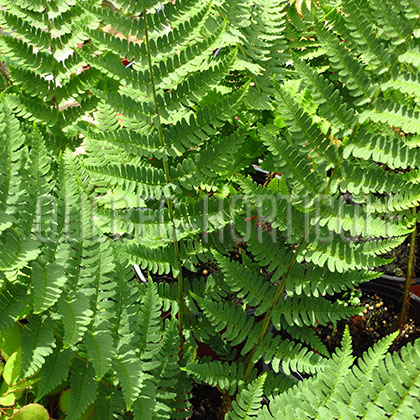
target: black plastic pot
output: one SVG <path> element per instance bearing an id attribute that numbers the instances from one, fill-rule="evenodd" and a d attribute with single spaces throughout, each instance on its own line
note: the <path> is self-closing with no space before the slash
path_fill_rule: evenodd
<path id="1" fill-rule="evenodd" d="M 402 305 L 403 291 L 401 283 L 396 283 L 392 284 L 391 282 L 381 281 L 381 278 L 360 285 L 360 290 L 370 293 L 375 293 L 379 296 L 390 300 L 397 301 Z M 420 325 L 420 297 L 412 293 L 410 295 L 410 302 L 409 313 L 410 317 L 414 320 L 417 325 Z"/>

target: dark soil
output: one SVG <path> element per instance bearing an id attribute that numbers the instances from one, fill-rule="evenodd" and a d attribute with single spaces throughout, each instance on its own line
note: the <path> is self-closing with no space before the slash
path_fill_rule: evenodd
<path id="1" fill-rule="evenodd" d="M 382 255 L 382 257 L 387 258 L 395 258 L 391 263 L 384 266 L 378 268 L 378 270 L 384 273 L 392 276 L 405 277 L 408 263 L 408 259 L 410 242 L 410 236 L 408 236 L 404 242 L 398 247 L 386 254 Z M 420 278 L 420 253 L 419 255 L 420 247 L 420 224 L 417 224 L 417 230 L 415 256 L 413 271 L 413 278 Z M 419 257 L 416 257 L 418 253 Z"/>
<path id="2" fill-rule="evenodd" d="M 408 237 L 405 242 L 395 249 L 386 254 L 382 255 L 382 257 L 387 258 L 395 258 L 391 263 L 384 266 L 378 268 L 377 270 L 389 275 L 401 277 L 405 277 L 408 263 L 409 244 L 410 238 Z M 419 259 L 416 259 L 416 263 L 414 267 L 414 277 L 420 276 L 420 263 Z M 420 239 L 418 236 L 416 241 L 418 244 Z"/>
<path id="3" fill-rule="evenodd" d="M 218 420 L 218 412 L 222 404 L 222 395 L 217 389 L 207 385 L 202 385 L 194 384 L 192 392 L 193 396 L 191 400 L 193 407 L 193 413 L 189 420 Z"/>
<path id="4" fill-rule="evenodd" d="M 354 356 L 359 357 L 380 339 L 388 335 L 397 319 L 401 305 L 398 300 L 392 300 L 363 292 L 361 298 L 361 305 L 365 308 L 362 316 L 355 316 L 337 323 L 336 328 L 331 324 L 317 329 L 318 334 L 327 347 L 330 353 L 334 352 L 336 348 L 340 345 L 346 324 L 349 325 L 353 346 L 353 352 Z M 420 337 L 420 325 L 416 325 L 410 316 L 400 335 L 394 343 L 390 351 L 398 351 L 409 342 L 413 342 Z"/>

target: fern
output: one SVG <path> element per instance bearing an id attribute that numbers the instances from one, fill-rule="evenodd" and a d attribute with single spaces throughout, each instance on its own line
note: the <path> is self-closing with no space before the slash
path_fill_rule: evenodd
<path id="1" fill-rule="evenodd" d="M 70 380 L 70 395 L 66 418 L 73 419 L 78 419 L 85 411 L 89 406 L 92 403 L 96 400 L 97 384 L 93 377 L 93 369 L 91 365 L 75 359 L 73 363 L 77 366 L 72 370 L 72 374 Z"/>
<path id="2" fill-rule="evenodd" d="M 418 381 L 418 370 L 414 369 L 407 373 L 403 378 L 398 375 L 392 376 L 394 371 L 406 360 L 418 357 L 418 341 L 413 345 L 409 345 L 400 356 L 396 354 L 385 356 L 386 352 L 393 340 L 393 336 L 386 337 L 363 355 L 358 364 L 351 368 L 351 342 L 347 333 L 344 338 L 343 350 L 338 352 L 326 366 L 326 370 L 317 377 L 301 384 L 289 391 L 273 399 L 270 404 L 270 411 L 262 409 L 257 418 L 266 419 L 272 419 L 281 416 L 285 418 L 309 418 L 313 419 L 327 416 L 331 418 L 338 418 L 342 415 L 373 416 L 381 416 L 399 413 L 410 416 L 416 416 L 413 404 Z M 393 402 L 385 401 L 383 396 L 392 388 L 403 391 Z M 383 373 L 378 377 L 378 371 Z"/>
<path id="3" fill-rule="evenodd" d="M 97 99 L 89 99 L 89 87 L 96 84 L 99 74 L 91 69 L 83 70 L 83 62 L 76 52 L 78 45 L 82 45 L 87 39 L 78 24 L 87 20 L 83 5 L 76 2 L 63 3 L 59 1 L 44 3 L 40 1 L 33 3 L 3 0 L 0 18 L 1 24 L 6 34 L 1 37 L 0 41 L 3 55 L 6 61 L 11 80 L 17 91 L 24 94 L 7 94 L 6 99 L 16 113 L 30 120 L 34 120 L 45 127 L 53 143 L 60 147 L 76 142 L 77 132 L 74 127 L 84 114 L 93 110 L 97 104 Z M 66 109 L 69 105 L 72 109 Z"/>
<path id="4" fill-rule="evenodd" d="M 51 355 L 46 358 L 45 364 L 41 372 L 41 377 L 38 385 L 36 402 L 38 401 L 46 395 L 51 392 L 64 381 L 67 379 L 72 360 L 73 354 L 71 350 L 61 351 L 60 347 L 56 347 Z"/>
<path id="5" fill-rule="evenodd" d="M 226 418 L 233 420 L 238 419 L 245 420 L 255 418 L 255 415 L 260 407 L 263 393 L 263 389 L 266 375 L 264 374 L 249 384 L 247 388 L 242 390 L 239 394 L 236 401 L 234 402 L 233 407 L 231 412 L 227 414 Z"/>
<path id="6" fill-rule="evenodd" d="M 27 326 L 22 337 L 22 350 L 21 373 L 20 375 L 22 378 L 32 376 L 45 362 L 45 358 L 52 353 L 55 346 L 55 339 L 53 333 L 53 325 L 51 320 L 43 318 L 39 316 L 35 316 Z"/>
<path id="7" fill-rule="evenodd" d="M 335 2 L 296 8 L 275 0 L 267 2 L 185 0 L 167 3 L 122 1 L 109 8 L 95 0 L 35 2 L 1 0 L 0 25 L 6 32 L 0 40 L 6 89 L 0 98 L 0 329 L 3 333 L 18 322 L 23 326 L 20 376 L 37 400 L 68 387 L 70 399 L 66 418 L 77 419 L 95 408 L 94 418 L 173 419 L 192 415 L 190 400 L 193 381 L 207 383 L 224 391 L 228 419 L 312 418 L 414 416 L 418 372 L 414 369 L 418 345 L 406 347 L 399 356 L 384 356 L 393 337 L 383 340 L 353 368 L 349 334 L 344 335 L 343 349 L 331 358 L 312 328 L 359 314 L 361 310 L 327 298 L 381 275 L 372 269 L 390 261 L 380 256 L 400 245 L 413 230 L 416 218 L 412 209 L 419 203 L 418 44 L 418 5 L 415 1 L 392 2 L 342 0 L 340 12 Z M 270 173 L 263 187 L 247 176 L 249 164 L 257 162 Z M 209 344 L 222 360 L 199 359 L 199 343 Z M 306 373 L 310 378 L 292 387 L 291 372 Z M 148 276 L 148 284 L 138 284 L 132 265 Z M 258 374 L 257 362 L 273 368 L 267 376 Z M 78 156 L 68 149 L 83 143 L 83 152 Z M 396 400 L 385 400 L 392 387 L 398 390 Z M 263 393 L 270 398 L 269 408 L 261 408 Z M 401 382 L 391 376 L 403 371 Z M 120 60 L 131 62 L 127 69 Z"/>

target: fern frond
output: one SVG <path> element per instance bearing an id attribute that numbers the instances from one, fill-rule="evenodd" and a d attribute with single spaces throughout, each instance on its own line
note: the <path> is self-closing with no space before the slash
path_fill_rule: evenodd
<path id="1" fill-rule="evenodd" d="M 56 346 L 53 353 L 46 358 L 45 363 L 41 371 L 40 381 L 37 388 L 37 396 L 35 401 L 39 401 L 46 395 L 53 391 L 58 386 L 67 378 L 74 354 L 70 349 L 63 350 Z"/>
<path id="2" fill-rule="evenodd" d="M 44 365 L 47 356 L 51 354 L 56 346 L 54 334 L 53 335 L 54 323 L 48 318 L 38 316 L 34 316 L 27 325 L 22 336 L 22 358 L 21 362 L 20 377 L 25 378 L 31 376 L 39 370 Z"/>
<path id="3" fill-rule="evenodd" d="M 205 300 L 195 295 L 194 297 L 206 317 L 218 333 L 220 333 L 224 339 L 230 342 L 232 346 L 245 342 L 245 345 L 241 353 L 244 354 L 251 349 L 257 340 L 257 330 L 253 316 L 248 315 L 246 311 L 239 307 L 222 302 L 214 302 L 209 300 Z"/>
<path id="4" fill-rule="evenodd" d="M 316 333 L 314 329 L 310 327 L 302 326 L 304 327 L 294 326 L 289 326 L 286 330 L 291 336 L 294 339 L 298 340 L 303 343 L 309 346 L 310 348 L 324 356 L 328 357 L 329 353 L 325 345 Z"/>
<path id="5" fill-rule="evenodd" d="M 359 121 L 363 124 L 367 119 L 378 123 L 387 124 L 391 126 L 399 127 L 406 133 L 420 133 L 420 112 L 407 105 L 403 105 L 378 99 L 375 103 L 375 109 L 362 112 L 359 117 Z"/>
<path id="6" fill-rule="evenodd" d="M 109 165 L 100 167 L 86 166 L 86 170 L 91 174 L 101 180 L 108 181 L 114 187 L 118 186 L 130 192 L 131 191 L 135 192 L 145 198 L 149 197 L 158 199 L 169 194 L 169 188 L 166 184 L 163 171 L 153 167 L 136 167 L 132 165 L 116 166 L 118 165 Z"/>
<path id="7" fill-rule="evenodd" d="M 301 383 L 272 400 L 269 407 L 271 411 L 263 410 L 260 417 L 264 420 L 282 418 L 288 419 L 305 418 L 315 419 L 343 417 L 356 417 L 374 418 L 388 416 L 416 416 L 416 395 L 420 378 L 415 362 L 419 357 L 419 341 L 409 345 L 402 350 L 401 354 L 386 354 L 395 336 L 391 335 L 378 342 L 375 346 L 363 355 L 352 369 L 351 343 L 347 329 L 343 341 L 343 350 L 337 352 L 330 361 L 326 362 L 322 373 L 315 377 Z M 399 371 L 409 359 L 408 367 L 403 376 L 398 376 L 395 372 Z M 397 397 L 391 401 L 385 397 L 390 391 Z"/>
<path id="8" fill-rule="evenodd" d="M 262 400 L 264 385 L 266 378 L 266 374 L 263 374 L 250 383 L 247 387 L 242 390 L 238 395 L 232 406 L 232 410 L 226 415 L 226 419 L 233 420 L 250 420 L 254 418 L 260 408 L 262 404 Z"/>
<path id="9" fill-rule="evenodd" d="M 411 168 L 418 168 L 420 165 L 420 156 L 416 151 L 412 151 L 404 140 L 397 136 L 382 136 L 370 134 L 362 130 L 351 143 L 345 146 L 343 156 L 347 159 L 350 155 L 365 160 L 373 160 L 376 162 L 385 164 L 393 169 L 400 168 L 404 169 Z"/>
<path id="10" fill-rule="evenodd" d="M 266 363 L 271 363 L 273 369 L 276 373 L 281 370 L 288 376 L 292 371 L 296 372 L 313 373 L 317 372 L 323 368 L 324 358 L 308 349 L 300 343 L 296 343 L 288 339 L 283 339 L 278 335 L 267 334 L 264 340 L 259 344 L 256 352 L 253 357 L 254 363 L 258 362 L 259 359 L 263 357 Z"/>
<path id="11" fill-rule="evenodd" d="M 64 294 L 58 302 L 58 312 L 61 316 L 61 321 L 64 328 L 64 333 L 63 342 L 64 348 L 68 348 L 74 345 L 81 339 L 92 319 L 93 312 L 90 309 L 89 300 L 83 293 L 75 293 L 68 299 Z"/>
<path id="12" fill-rule="evenodd" d="M 160 340 L 162 327 L 161 322 L 161 311 L 162 303 L 157 291 L 157 287 L 155 283 L 149 282 L 146 287 L 145 293 L 143 297 L 143 302 L 138 315 L 139 319 L 140 333 L 138 348 L 141 353 L 141 357 L 148 369 L 151 369 L 153 365 L 158 364 L 156 358 L 161 348 Z"/>
<path id="13" fill-rule="evenodd" d="M 243 299 L 244 303 L 252 307 L 259 307 L 256 311 L 256 315 L 263 313 L 267 310 L 270 305 L 274 295 L 274 290 L 267 279 L 262 276 L 257 274 L 250 269 L 237 262 L 231 261 L 229 259 L 214 251 L 213 254 L 224 275 L 224 280 L 231 291 L 237 293 L 238 298 Z"/>
<path id="14" fill-rule="evenodd" d="M 327 49 L 327 53 L 334 69 L 336 69 L 340 78 L 353 97 L 358 98 L 355 104 L 360 106 L 369 102 L 372 98 L 377 89 L 377 85 L 372 81 L 364 70 L 362 65 L 350 54 L 333 34 L 325 29 L 319 24 L 315 24 L 315 30 L 319 39 Z"/>
<path id="15" fill-rule="evenodd" d="M 74 359 L 73 363 L 72 374 L 70 378 L 70 391 L 69 404 L 66 415 L 66 419 L 77 420 L 96 399 L 98 386 L 94 378 L 94 368 L 88 363 L 86 363 L 78 359 Z"/>
<path id="16" fill-rule="evenodd" d="M 294 58 L 294 64 L 297 70 L 311 89 L 311 94 L 315 103 L 319 104 L 318 111 L 320 115 L 332 123 L 331 128 L 333 134 L 340 135 L 345 135 L 351 131 L 354 125 L 354 111 L 344 100 L 339 90 L 326 78 L 296 56 Z"/>
<path id="17" fill-rule="evenodd" d="M 95 328 L 95 331 L 88 330 L 84 336 L 84 344 L 86 345 L 89 358 L 93 366 L 98 381 L 102 379 L 109 369 L 111 365 L 111 360 L 115 350 L 113 339 L 110 329 L 104 323 Z"/>
<path id="18" fill-rule="evenodd" d="M 366 60 L 372 65 L 376 65 L 376 70 L 380 75 L 390 67 L 390 52 L 379 38 L 375 36 L 375 32 L 371 30 L 371 23 L 369 20 L 370 16 L 366 12 L 366 7 L 359 2 L 352 0 L 345 0 L 343 3 L 343 10 L 345 13 L 344 22 L 351 35 L 353 42 L 357 43 L 358 47 L 363 49 L 366 56 Z"/>
<path id="19" fill-rule="evenodd" d="M 275 397 L 270 404 L 270 412 L 264 410 L 263 418 L 266 420 L 280 417 L 283 418 L 296 418 L 304 417 L 315 418 L 317 413 L 315 407 L 324 407 L 332 397 L 334 392 L 339 384 L 343 382 L 347 373 L 353 362 L 353 358 L 351 354 L 351 338 L 348 330 L 346 330 L 342 342 L 342 348 L 337 350 L 331 359 L 325 362 L 324 368 L 324 372 L 320 373 L 318 377 L 312 378 L 304 382 L 297 385 L 279 396 Z M 305 399 L 301 400 L 301 392 L 307 393 Z"/>
<path id="20" fill-rule="evenodd" d="M 57 302 L 60 297 L 63 287 L 67 280 L 63 269 L 60 265 L 54 264 L 43 265 L 37 261 L 33 263 L 31 275 L 32 289 L 33 287 L 32 293 L 34 304 L 34 313 L 37 314 L 45 311 Z"/>
<path id="21" fill-rule="evenodd" d="M 215 361 L 210 362 L 204 362 L 191 364 L 186 366 L 185 369 L 188 373 L 192 375 L 196 381 L 199 381 L 221 389 L 221 390 L 229 392 L 232 396 L 238 389 L 242 387 L 244 383 L 242 379 L 244 372 L 244 368 L 243 364 L 237 363 L 229 364 L 225 362 Z"/>
<path id="22" fill-rule="evenodd" d="M 268 146 L 268 148 L 273 155 L 276 164 L 279 171 L 284 171 L 295 180 L 298 185 L 298 190 L 304 190 L 309 192 L 314 195 L 318 194 L 322 191 L 323 185 L 323 181 L 320 177 L 317 172 L 314 171 L 305 154 L 301 152 L 297 146 L 289 144 L 284 140 L 275 136 L 265 128 L 261 128 L 260 133 L 262 135 L 264 143 Z"/>
<path id="23" fill-rule="evenodd" d="M 329 243 L 322 243 L 315 240 L 307 246 L 300 256 L 298 256 L 298 261 L 305 260 L 321 267 L 327 265 L 328 269 L 333 272 L 336 271 L 340 273 L 350 270 L 366 268 L 371 268 L 388 263 L 388 260 L 364 253 L 359 252 L 363 249 L 363 244 L 359 245 L 351 246 L 348 244 L 334 239 Z"/>
<path id="24" fill-rule="evenodd" d="M 113 366 L 117 374 L 118 381 L 120 382 L 122 388 L 125 404 L 128 411 L 140 393 L 143 381 L 143 375 L 139 358 L 134 353 L 134 351 L 128 351 L 123 354 L 119 354 L 116 358 L 113 359 Z"/>
<path id="25" fill-rule="evenodd" d="M 344 204 L 343 202 L 337 200 L 324 205 L 320 208 L 319 215 L 312 217 L 311 224 L 328 227 L 328 230 L 340 235 L 344 231 L 349 232 L 350 235 L 355 236 L 361 235 L 364 237 L 370 237 L 375 238 L 406 235 L 413 230 L 404 223 L 388 221 L 382 219 L 378 217 L 372 216 L 370 208 L 368 213 L 354 206 Z"/>
<path id="26" fill-rule="evenodd" d="M 276 85 L 276 98 L 278 106 L 278 110 L 282 116 L 293 138 L 294 144 L 300 146 L 301 150 L 311 156 L 315 155 L 331 164 L 335 164 L 337 160 L 337 156 L 336 152 L 326 137 L 316 125 L 312 122 L 310 117 L 293 99 L 287 90 L 286 85 Z"/>
<path id="27" fill-rule="evenodd" d="M 10 287 L 6 290 L 2 290 L 0 293 L 0 331 L 3 332 L 13 325 L 19 317 L 25 310 L 28 306 L 30 302 L 23 290 L 16 288 L 17 289 Z"/>
<path id="28" fill-rule="evenodd" d="M 360 314 L 360 308 L 353 308 L 337 302 L 331 302 L 320 297 L 316 300 L 303 296 L 298 297 L 286 297 L 280 300 L 278 304 L 274 309 L 272 316 L 273 324 L 279 331 L 282 327 L 295 326 L 301 327 L 308 326 L 326 325 L 330 322 L 336 322 L 341 319 L 345 319 L 351 316 Z"/>
<path id="29" fill-rule="evenodd" d="M 407 74 L 398 74 L 395 78 L 390 80 L 382 85 L 381 84 L 381 88 L 384 92 L 389 89 L 394 89 L 406 94 L 415 96 L 420 97 L 420 77 L 419 73 L 411 74 L 405 73 Z"/>

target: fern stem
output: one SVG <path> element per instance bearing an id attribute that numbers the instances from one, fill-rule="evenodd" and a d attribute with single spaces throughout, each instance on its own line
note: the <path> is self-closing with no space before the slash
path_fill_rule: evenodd
<path id="1" fill-rule="evenodd" d="M 185 304 L 184 295 L 184 284 L 182 270 L 182 264 L 174 217 L 174 210 L 173 203 L 170 197 L 167 197 L 166 200 L 168 208 L 168 214 L 172 225 L 173 233 L 173 243 L 178 269 L 177 280 L 178 278 L 178 296 L 179 302 L 178 325 L 180 340 L 181 342 L 180 357 L 182 357 L 184 344 L 183 323 Z M 158 127 L 158 133 L 161 147 L 165 148 L 165 142 L 160 117 L 160 113 L 158 104 L 153 71 L 149 38 L 145 1 L 143 1 L 143 16 L 144 22 L 145 40 L 152 91 L 153 99 L 155 108 L 156 120 Z M 166 156 L 162 158 L 166 184 L 170 184 L 170 174 L 168 161 Z"/>
<path id="2" fill-rule="evenodd" d="M 10 85 L 11 87 L 11 82 L 9 77 L 8 74 L 7 68 L 5 63 L 4 62 L 0 62 L 0 71 L 1 73 L 5 79 L 9 87 Z"/>
<path id="3" fill-rule="evenodd" d="M 415 258 L 416 238 L 417 234 L 416 211 L 416 207 L 413 207 L 411 210 L 413 218 L 415 222 L 415 229 L 411 232 L 410 241 L 409 257 L 408 262 L 406 275 L 406 279 L 404 287 L 404 292 L 402 308 L 400 313 L 396 324 L 393 329 L 393 331 L 399 330 L 403 327 L 407 320 L 410 300 L 410 288 L 413 276 L 414 262 Z"/>

